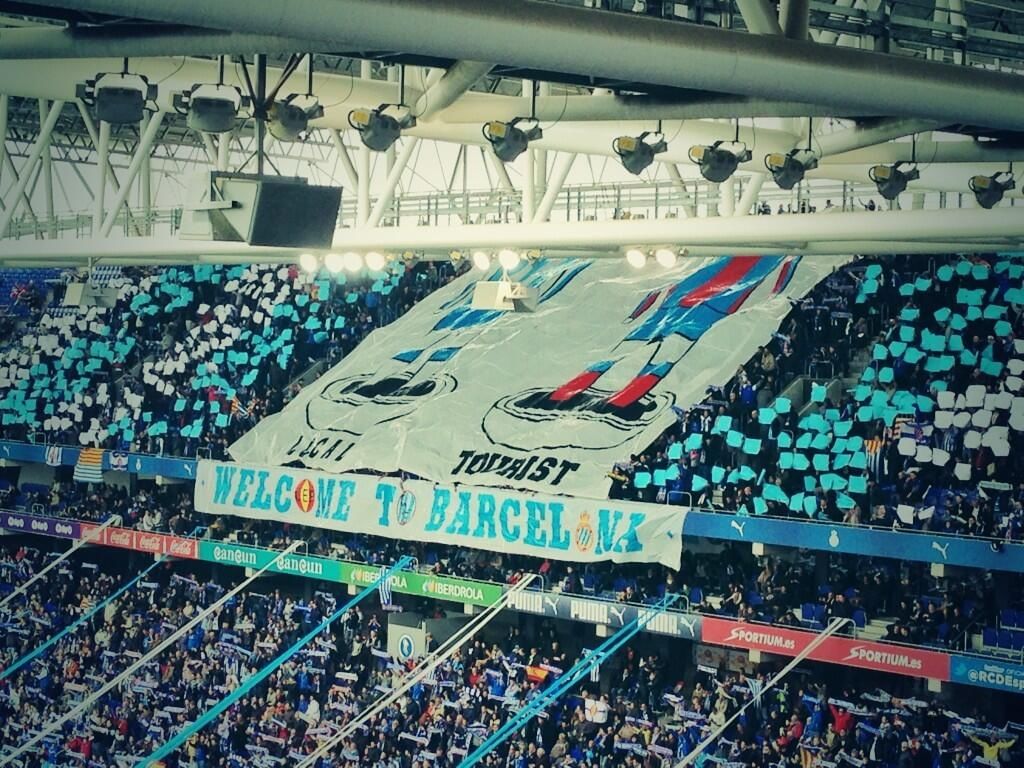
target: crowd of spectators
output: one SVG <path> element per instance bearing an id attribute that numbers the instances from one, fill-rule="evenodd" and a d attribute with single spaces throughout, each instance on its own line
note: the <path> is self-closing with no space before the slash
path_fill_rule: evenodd
<path id="1" fill-rule="evenodd" d="M 835 768 L 841 761 L 855 768 L 916 768 L 1021 765 L 1018 734 L 988 722 L 982 705 L 960 715 L 950 706 L 877 690 L 828 688 L 814 669 L 809 682 L 795 682 L 793 675 L 772 688 L 771 673 L 746 674 L 692 664 L 633 645 L 603 664 L 600 679 L 573 690 L 483 760 L 484 765 L 523 768 L 665 767 L 703 747 L 696 765 L 719 764 L 748 768 Z M 0 733 L 4 750 L 12 749 L 67 712 L 189 619 L 213 604 L 229 585 L 193 574 L 181 563 L 165 563 L 109 604 L 99 603 L 124 577 L 70 558 L 54 579 L 38 580 L 27 592 L 0 607 L 5 643 L 0 672 L 86 611 L 97 609 L 90 619 L 24 667 L 0 679 Z M 332 612 L 339 598 L 322 591 L 302 601 L 279 587 L 266 592 L 246 591 L 207 617 L 151 664 L 139 670 L 23 758 L 24 768 L 78 766 L 131 766 L 158 748 Z M 387 623 L 378 609 L 360 604 L 308 644 L 164 762 L 168 768 L 294 765 L 401 679 L 416 662 L 400 663 L 386 652 Z M 501 724 L 582 658 L 584 648 L 566 645 L 551 623 L 521 629 L 516 626 L 471 640 L 429 677 L 339 745 L 320 765 L 371 768 L 455 767 Z M 0 550 L 0 593 L 7 596 L 42 566 L 43 554 L 5 547 Z"/>
<path id="2" fill-rule="evenodd" d="M 678 411 L 678 423 L 646 451 L 614 465 L 611 496 L 690 505 L 743 514 L 764 514 L 982 536 L 1002 542 L 1024 538 L 1024 467 L 1019 435 L 1024 427 L 1024 319 L 1024 264 L 1010 256 L 896 258 L 851 261 L 796 304 L 772 340 L 702 402 Z M 390 321 L 455 274 L 451 265 L 421 264 L 384 278 L 300 273 L 293 267 L 199 268 L 124 272 L 108 283 L 120 296 L 114 307 L 45 312 L 35 332 L 19 334 L 0 355 L 0 436 L 19 438 L 42 434 L 54 442 L 97 441 L 113 449 L 223 458 L 228 444 L 267 414 L 280 410 L 299 390 L 288 383 L 315 361 L 330 364 L 346 354 L 373 328 Z"/>
<path id="3" fill-rule="evenodd" d="M 425 296 L 453 278 L 457 272 L 452 264 L 431 262 L 412 265 L 392 264 L 382 273 L 306 273 L 293 266 L 131 268 L 105 278 L 102 290 L 117 294 L 113 306 L 48 307 L 0 345 L 0 437 L 173 455 L 225 457 L 227 446 L 266 415 L 278 411 L 298 391 L 291 384 L 314 363 L 335 364 L 373 330 L 394 320 Z"/>
<path id="4" fill-rule="evenodd" d="M 59 482 L 45 491 L 21 494 L 14 488 L 0 492 L 0 509 L 19 506 L 47 515 L 100 522 L 117 515 L 122 526 L 183 536 L 199 528 L 208 537 L 279 550 L 298 540 L 310 554 L 378 565 L 392 563 L 409 553 L 430 573 L 513 585 L 527 573 L 540 573 L 549 587 L 561 592 L 635 603 L 652 603 L 669 592 L 681 592 L 694 610 L 761 622 L 820 629 L 835 617 L 851 618 L 860 629 L 876 620 L 887 625 L 884 639 L 917 645 L 970 649 L 971 636 L 980 634 L 985 627 L 999 628 L 1004 611 L 1024 611 L 1024 584 L 1019 574 L 1000 574 L 998 582 L 990 572 L 970 571 L 940 580 L 931 578 L 927 565 L 825 553 L 754 557 L 747 545 L 725 542 L 720 551 L 702 552 L 684 548 L 678 571 L 654 564 L 580 564 L 421 542 L 409 542 L 268 521 L 196 514 L 189 487 L 146 485 L 133 493 L 119 486 Z"/>
<path id="5" fill-rule="evenodd" d="M 705 401 L 678 413 L 678 423 L 645 452 L 618 463 L 611 471 L 613 497 L 685 504 L 743 514 L 762 514 L 989 537 L 1003 542 L 1024 539 L 1024 396 L 1024 315 L 1023 262 L 1013 257 L 890 258 L 883 264 L 861 260 L 840 269 L 795 306 L 770 344 L 766 345 L 723 386 L 710 391 Z"/>

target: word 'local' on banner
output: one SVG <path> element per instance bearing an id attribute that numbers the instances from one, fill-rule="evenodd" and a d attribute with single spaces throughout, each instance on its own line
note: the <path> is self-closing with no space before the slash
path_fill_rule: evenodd
<path id="1" fill-rule="evenodd" d="M 678 570 L 681 554 L 681 532 L 685 511 L 679 507 L 534 495 L 472 486 L 447 487 L 424 481 L 351 474 L 340 475 L 278 467 L 252 467 L 204 460 L 198 465 L 195 489 L 195 508 L 204 513 L 223 514 L 376 535 L 397 540 L 426 541 L 579 562 L 658 562 Z"/>

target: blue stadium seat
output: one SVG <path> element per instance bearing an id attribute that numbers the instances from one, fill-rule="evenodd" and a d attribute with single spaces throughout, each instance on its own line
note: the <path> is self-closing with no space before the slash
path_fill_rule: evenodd
<path id="1" fill-rule="evenodd" d="M 999 630 L 998 635 L 998 648 L 1005 650 L 1013 650 L 1013 633 L 1008 630 Z"/>
<path id="2" fill-rule="evenodd" d="M 595 576 L 591 573 L 585 573 L 582 578 L 582 589 L 584 593 L 593 595 L 595 593 L 597 581 Z"/>
<path id="3" fill-rule="evenodd" d="M 856 609 L 852 615 L 852 619 L 855 625 L 860 628 L 864 628 L 866 626 L 867 622 L 866 612 L 861 609 Z"/>
<path id="4" fill-rule="evenodd" d="M 982 635 L 982 642 L 984 646 L 991 647 L 998 647 L 998 631 L 992 627 L 984 627 Z"/>

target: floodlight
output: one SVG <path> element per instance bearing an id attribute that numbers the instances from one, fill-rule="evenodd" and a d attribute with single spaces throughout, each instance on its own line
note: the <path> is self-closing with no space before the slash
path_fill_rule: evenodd
<path id="1" fill-rule="evenodd" d="M 537 140 L 544 136 L 537 120 L 533 118 L 516 118 L 509 122 L 493 121 L 484 124 L 482 128 L 483 135 L 491 145 L 497 157 L 504 163 L 512 162 L 527 149 L 529 142 Z M 521 129 L 517 124 L 524 120 L 533 124 L 531 128 Z"/>
<path id="2" fill-rule="evenodd" d="M 745 144 L 738 142 L 732 142 L 733 149 L 722 146 L 728 142 L 718 141 L 709 146 L 698 145 L 691 147 L 688 154 L 691 161 L 699 166 L 700 172 L 705 179 L 714 183 L 722 183 L 732 176 L 740 163 L 747 162 L 752 158 L 752 154 Z"/>
<path id="3" fill-rule="evenodd" d="M 190 129 L 205 133 L 222 134 L 233 130 L 240 111 L 249 107 L 251 102 L 237 87 L 220 84 L 195 84 L 189 89 L 173 96 L 172 103 L 175 110 L 182 114 L 188 114 L 186 124 Z"/>
<path id="4" fill-rule="evenodd" d="M 979 205 L 986 209 L 991 209 L 1001 201 L 1006 191 L 1015 189 L 1015 180 L 1011 172 L 1000 172 L 992 176 L 976 175 L 969 180 L 969 187 L 974 194 Z"/>
<path id="5" fill-rule="evenodd" d="M 299 264 L 303 271 L 310 273 L 316 272 L 319 268 L 319 260 L 315 254 L 307 252 L 300 255 L 299 260 Z"/>
<path id="6" fill-rule="evenodd" d="M 880 195 L 887 200 L 894 200 L 906 189 L 908 182 L 920 178 L 920 173 L 916 166 L 907 171 L 900 170 L 900 166 L 907 164 L 901 161 L 891 166 L 877 165 L 869 169 L 868 176 L 876 185 Z"/>
<path id="7" fill-rule="evenodd" d="M 627 249 L 625 256 L 628 264 L 634 268 L 639 269 L 645 266 L 647 259 L 647 255 L 643 250 L 636 248 Z"/>
<path id="8" fill-rule="evenodd" d="M 100 73 L 95 78 L 76 85 L 76 97 L 95 109 L 96 119 L 114 125 L 118 125 L 131 123 L 136 124 L 142 120 L 147 110 L 154 111 L 158 90 L 156 84 L 150 84 L 147 77 L 123 72 L 121 73 Z"/>
<path id="9" fill-rule="evenodd" d="M 268 131 L 276 139 L 283 142 L 294 141 L 307 131 L 310 121 L 324 116 L 324 108 L 315 98 L 304 107 L 294 103 L 296 99 L 303 98 L 298 94 L 292 94 L 282 101 L 275 101 L 271 106 L 268 113 Z"/>
<path id="10" fill-rule="evenodd" d="M 502 268 L 506 270 L 511 270 L 516 268 L 519 264 L 521 259 L 520 255 L 517 251 L 510 249 L 504 249 L 498 252 L 498 261 Z"/>
<path id="11" fill-rule="evenodd" d="M 404 107 L 405 115 L 397 119 L 393 116 L 384 112 L 388 107 L 396 105 L 383 104 L 375 110 L 359 109 L 351 111 L 348 118 L 349 123 L 352 128 L 359 132 L 363 144 L 373 151 L 385 151 L 393 145 L 401 135 L 401 131 L 416 126 L 416 118 Z"/>
<path id="12" fill-rule="evenodd" d="M 335 274 L 341 271 L 343 267 L 343 260 L 341 255 L 335 252 L 329 252 L 324 257 L 324 265 L 328 271 Z"/>
<path id="13" fill-rule="evenodd" d="M 362 257 L 357 253 L 349 251 L 342 254 L 342 264 L 344 269 L 349 272 L 357 272 L 362 268 L 363 264 Z"/>
<path id="14" fill-rule="evenodd" d="M 386 259 L 384 255 L 375 251 L 370 251 L 365 256 L 365 262 L 367 267 L 370 271 L 377 272 L 382 271 L 385 267 L 386 263 Z"/>
<path id="15" fill-rule="evenodd" d="M 658 248 L 655 252 L 655 259 L 659 265 L 665 268 L 669 268 L 674 267 L 677 261 L 677 254 L 675 250 L 668 248 Z"/>
<path id="16" fill-rule="evenodd" d="M 787 154 L 777 153 L 768 154 L 765 158 L 765 166 L 770 171 L 777 186 L 783 189 L 790 190 L 802 181 L 806 171 L 816 168 L 818 164 L 818 158 L 812 153 L 807 150 L 795 149 Z"/>
<path id="17" fill-rule="evenodd" d="M 477 250 L 472 253 L 472 264 L 478 269 L 482 271 L 486 271 L 490 268 L 491 258 L 489 254 L 485 251 Z"/>
<path id="18" fill-rule="evenodd" d="M 618 155 L 625 169 L 634 175 L 638 175 L 653 163 L 656 154 L 667 151 L 667 143 L 661 133 L 643 132 L 638 137 L 623 136 L 616 138 L 612 144 L 613 151 Z M 654 142 L 645 141 L 649 135 L 656 135 L 662 137 Z"/>

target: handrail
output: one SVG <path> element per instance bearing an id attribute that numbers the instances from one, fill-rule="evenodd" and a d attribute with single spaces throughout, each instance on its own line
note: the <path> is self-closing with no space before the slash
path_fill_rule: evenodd
<path id="1" fill-rule="evenodd" d="M 700 178 L 692 181 L 695 196 L 692 201 L 673 181 L 663 180 L 565 185 L 560 191 L 553 206 L 556 220 L 562 211 L 568 221 L 582 221 L 588 218 L 606 218 L 620 212 L 658 217 L 689 204 L 712 204 L 718 201 L 718 192 Z M 465 222 L 467 216 L 478 219 L 489 217 L 505 221 L 518 219 L 521 203 L 521 193 L 489 189 L 476 189 L 465 191 L 437 191 L 396 194 L 388 210 L 389 218 L 402 221 L 405 226 L 419 221 L 423 226 L 435 226 L 443 220 Z M 20 217 L 12 221 L 0 238 L 19 239 L 23 237 L 60 237 L 67 232 L 80 239 L 93 236 L 93 217 L 91 212 L 74 211 L 55 214 L 51 217 Z M 123 207 L 116 215 L 119 235 L 129 237 L 175 234 L 181 224 L 183 208 L 179 205 L 146 209 Z M 832 199 L 849 202 L 859 195 L 871 195 L 874 186 L 866 180 L 861 183 L 822 180 L 813 190 L 813 200 Z M 791 204 L 794 198 L 790 192 L 766 186 L 758 198 L 759 202 Z M 345 197 L 339 212 L 339 223 L 351 225 L 354 221 L 357 201 Z M 142 218 L 146 225 L 139 229 L 133 225 Z"/>

